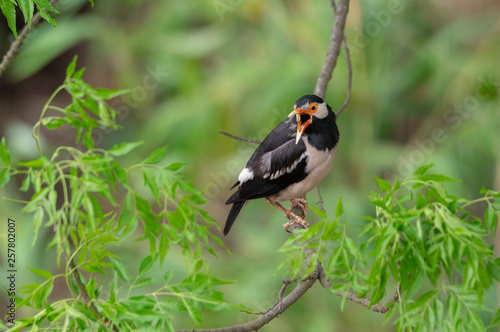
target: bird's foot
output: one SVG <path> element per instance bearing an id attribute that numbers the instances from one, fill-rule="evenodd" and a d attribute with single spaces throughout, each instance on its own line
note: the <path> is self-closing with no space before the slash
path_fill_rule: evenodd
<path id="1" fill-rule="evenodd" d="M 298 224 L 302 226 L 303 228 L 307 229 L 309 226 L 309 224 L 303 219 L 299 217 L 292 213 L 296 218 L 293 218 L 288 222 L 282 225 L 287 232 L 292 233 L 288 230 L 290 226 L 291 226 L 294 224 Z"/>
<path id="2" fill-rule="evenodd" d="M 302 218 L 306 218 L 307 214 L 308 204 L 306 199 L 302 198 L 294 198 L 296 199 L 292 199 L 291 202 L 292 203 L 289 209 L 291 212 L 294 207 L 299 207 L 302 211 Z"/>
<path id="3" fill-rule="evenodd" d="M 279 203 L 270 201 L 267 197 L 266 200 L 267 202 L 281 210 L 290 221 L 284 224 L 283 226 L 286 231 L 291 232 L 287 229 L 292 225 L 296 223 L 300 225 L 304 228 L 308 228 L 309 224 L 302 218 L 293 213 L 285 208 Z"/>

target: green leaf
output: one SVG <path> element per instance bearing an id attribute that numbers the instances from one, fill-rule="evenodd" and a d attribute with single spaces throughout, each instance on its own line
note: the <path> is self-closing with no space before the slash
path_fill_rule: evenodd
<path id="1" fill-rule="evenodd" d="M 3 169 L 0 173 L 0 187 L 2 187 L 6 185 L 9 182 L 10 178 L 10 169 L 6 168 L 7 169 Z"/>
<path id="2" fill-rule="evenodd" d="M 50 295 L 53 289 L 53 285 L 54 279 L 49 279 L 46 283 L 39 291 L 34 294 L 34 305 L 36 309 L 40 309 L 42 308 L 45 301 Z"/>
<path id="3" fill-rule="evenodd" d="M 42 123 L 46 128 L 51 129 L 55 129 L 60 127 L 65 124 L 69 122 L 69 121 L 66 117 L 50 116 L 52 117 L 47 117 L 42 120 Z"/>
<path id="4" fill-rule="evenodd" d="M 50 271 L 47 271 L 35 268 L 28 266 L 27 266 L 32 272 L 41 277 L 45 279 L 49 279 L 52 278 L 52 275 Z"/>
<path id="5" fill-rule="evenodd" d="M 7 20 L 8 25 L 17 40 L 18 38 L 16 24 L 16 12 L 15 7 L 13 3 L 9 1 L 1 1 L 0 4 L 1 9 L 3 13 Z"/>
<path id="6" fill-rule="evenodd" d="M 34 0 L 35 3 L 39 6 L 45 9 L 54 13 L 58 14 L 59 12 L 56 8 L 52 6 L 48 0 Z"/>
<path id="7" fill-rule="evenodd" d="M 45 20 L 54 27 L 58 26 L 57 25 L 55 20 L 49 15 L 47 11 L 43 9 L 37 3 L 37 8 L 38 12 L 43 19 Z M 36 3 L 37 0 L 35 0 Z"/>
<path id="8" fill-rule="evenodd" d="M 166 232 L 164 231 L 163 231 L 161 236 L 159 245 L 158 252 L 160 262 L 160 266 L 162 264 L 167 253 L 169 248 L 170 242 Z"/>
<path id="9" fill-rule="evenodd" d="M 77 263 L 80 265 L 84 263 L 87 257 L 88 247 L 88 243 L 85 243 L 85 244 L 82 248 L 79 255 Z"/>
<path id="10" fill-rule="evenodd" d="M 79 56 L 75 55 L 72 60 L 71 62 L 68 66 L 66 70 L 66 78 L 70 78 L 74 74 L 76 67 L 76 65 L 78 57 Z"/>
<path id="11" fill-rule="evenodd" d="M 87 149 L 92 150 L 94 147 L 94 142 L 92 138 L 92 129 L 89 129 L 84 135 L 82 139 L 82 141 L 84 145 Z"/>
<path id="12" fill-rule="evenodd" d="M 144 286 L 155 283 L 156 281 L 155 279 L 151 278 L 142 278 L 140 279 L 134 283 L 134 288 L 144 287 Z"/>
<path id="13" fill-rule="evenodd" d="M 339 199 L 338 203 L 337 203 L 335 215 L 337 219 L 338 218 L 343 214 L 343 205 L 342 196 L 340 196 Z"/>
<path id="14" fill-rule="evenodd" d="M 98 97 L 104 99 L 102 100 L 106 100 L 114 98 L 119 96 L 122 95 L 130 93 L 130 90 L 109 89 L 102 88 L 98 88 L 94 90 L 94 92 Z"/>
<path id="15" fill-rule="evenodd" d="M 485 212 L 484 217 L 484 221 L 487 227 L 490 234 L 494 235 L 496 232 L 497 225 L 498 221 L 498 218 L 496 214 L 494 209 L 491 204 L 488 204 L 488 207 Z"/>
<path id="16" fill-rule="evenodd" d="M 68 316 L 71 317 L 85 321 L 87 318 L 82 312 L 77 310 L 71 306 L 66 306 L 66 311 Z"/>
<path id="17" fill-rule="evenodd" d="M 442 322 L 444 319 L 444 304 L 437 298 L 435 298 L 434 303 L 434 310 L 436 313 L 436 318 L 438 322 Z"/>
<path id="18" fill-rule="evenodd" d="M 118 292 L 119 288 L 118 283 L 118 274 L 115 272 L 113 276 L 113 278 L 110 284 L 109 289 L 110 293 L 109 298 L 109 302 L 112 303 L 116 303 L 118 299 Z"/>
<path id="19" fill-rule="evenodd" d="M 49 188 L 45 187 L 40 190 L 34 194 L 31 198 L 29 203 L 21 210 L 23 213 L 33 211 L 35 207 L 36 208 L 42 207 L 41 206 L 42 202 L 46 197 L 49 192 Z"/>
<path id="20" fill-rule="evenodd" d="M 487 327 L 487 329 L 494 328 L 492 327 L 500 326 L 500 309 L 498 309 L 495 315 Z"/>
<path id="21" fill-rule="evenodd" d="M 326 219 L 327 217 L 326 213 L 320 209 L 313 206 L 309 206 L 317 216 L 323 219 Z"/>
<path id="22" fill-rule="evenodd" d="M 68 78 L 72 77 L 74 73 L 75 73 L 78 56 L 79 55 L 75 55 L 72 60 L 68 66 L 66 70 L 66 78 Z"/>
<path id="23" fill-rule="evenodd" d="M 414 173 L 414 175 L 424 175 L 428 170 L 434 166 L 432 163 L 431 164 L 422 166 L 417 169 Z"/>
<path id="24" fill-rule="evenodd" d="M 85 288 L 88 295 L 91 300 L 95 299 L 96 295 L 96 282 L 95 278 L 91 278 Z"/>
<path id="25" fill-rule="evenodd" d="M 167 146 L 161 148 L 159 148 L 152 152 L 147 158 L 144 162 L 144 163 L 149 164 L 154 164 L 160 162 L 163 158 L 167 149 Z"/>
<path id="26" fill-rule="evenodd" d="M 161 226 L 158 221 L 156 216 L 152 212 L 149 202 L 145 200 L 141 197 L 139 195 L 135 195 L 136 203 L 136 207 L 142 220 L 144 221 L 148 231 L 153 231 L 157 233 L 161 230 Z"/>
<path id="27" fill-rule="evenodd" d="M 0 157 L 5 165 L 11 166 L 10 165 L 11 158 L 10 154 L 10 151 L 6 148 L 6 144 L 5 137 L 2 137 L 0 145 Z"/>
<path id="28" fill-rule="evenodd" d="M 86 69 L 86 67 L 83 67 L 81 68 L 73 74 L 73 78 L 76 80 L 81 80 L 84 73 L 85 73 Z"/>
<path id="29" fill-rule="evenodd" d="M 20 191 L 25 192 L 29 189 L 31 181 L 30 182 L 31 174 L 32 173 L 28 173 L 22 183 L 22 186 L 20 187 Z"/>
<path id="30" fill-rule="evenodd" d="M 118 277 L 128 284 L 130 283 L 130 277 L 128 272 L 125 266 L 119 261 L 111 257 L 110 258 L 110 259 L 116 272 L 118 275 Z"/>
<path id="31" fill-rule="evenodd" d="M 114 160 L 112 162 L 112 166 L 118 180 L 119 181 L 127 188 L 129 188 L 129 185 L 126 171 Z"/>
<path id="32" fill-rule="evenodd" d="M 375 177 L 378 183 L 378 185 L 381 191 L 386 192 L 391 190 L 391 186 L 387 180 L 379 178 L 376 175 Z"/>
<path id="33" fill-rule="evenodd" d="M 361 253 L 352 239 L 346 235 L 344 238 L 344 239 L 347 249 L 358 261 L 363 262 L 364 262 L 364 260 L 361 254 Z"/>
<path id="34" fill-rule="evenodd" d="M 181 169 L 181 168 L 185 166 L 185 163 L 179 162 L 174 162 L 169 165 L 165 167 L 164 168 L 164 169 L 172 171 L 177 171 Z"/>
<path id="35" fill-rule="evenodd" d="M 188 312 L 190 317 L 196 322 L 199 323 L 201 322 L 201 318 L 200 314 L 196 308 L 191 302 L 186 300 L 185 297 L 181 297 L 183 303 Z"/>
<path id="36" fill-rule="evenodd" d="M 142 275 L 150 271 L 153 266 L 155 261 L 152 256 L 153 255 L 149 255 L 145 257 L 141 262 L 139 270 L 139 275 Z"/>
<path id="37" fill-rule="evenodd" d="M 28 23 L 29 28 L 31 29 L 31 21 L 33 17 L 34 9 L 34 5 L 33 0 L 18 0 L 19 6 L 23 14 L 25 23 Z"/>
<path id="38" fill-rule="evenodd" d="M 33 238 L 32 247 L 33 247 L 36 241 L 38 234 L 38 232 L 42 223 L 44 215 L 44 209 L 41 207 L 36 210 L 36 211 L 33 218 L 33 222 L 34 234 Z"/>
<path id="39" fill-rule="evenodd" d="M 106 103 L 102 101 L 99 101 L 98 106 L 98 114 L 103 124 L 108 125 L 110 124 L 110 117 Z"/>
<path id="40" fill-rule="evenodd" d="M 20 166 L 39 169 L 45 166 L 49 162 L 46 157 L 39 157 L 41 158 L 31 160 L 29 161 L 18 161 L 17 165 L 18 164 Z"/>
<path id="41" fill-rule="evenodd" d="M 428 303 L 430 301 L 437 295 L 437 291 L 429 291 L 419 296 L 419 298 L 410 306 L 415 307 L 419 307 L 423 305 Z"/>
<path id="42" fill-rule="evenodd" d="M 394 191 L 396 191 L 401 188 L 399 187 L 401 186 L 399 180 L 399 179 L 397 176 L 396 179 L 392 189 Z"/>
<path id="43" fill-rule="evenodd" d="M 145 168 L 143 173 L 144 183 L 147 187 L 149 187 L 153 195 L 156 199 L 159 205 L 161 204 L 161 199 L 159 183 L 157 179 L 156 173 L 152 170 L 147 168 Z"/>
<path id="44" fill-rule="evenodd" d="M 143 144 L 145 142 L 143 141 L 139 141 L 137 142 L 129 142 L 121 143 L 114 145 L 111 149 L 110 147 L 109 151 L 113 156 L 120 156 L 125 155 L 129 153 L 137 147 Z"/>
<path id="45" fill-rule="evenodd" d="M 428 175 L 423 175 L 418 178 L 421 180 L 426 181 L 445 182 L 459 182 L 461 181 L 444 175 L 434 174 L 430 174 Z"/>

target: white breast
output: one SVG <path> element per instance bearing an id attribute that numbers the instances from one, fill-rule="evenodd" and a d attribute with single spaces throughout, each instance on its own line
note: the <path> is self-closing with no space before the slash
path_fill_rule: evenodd
<path id="1" fill-rule="evenodd" d="M 301 181 L 291 185 L 277 194 L 267 197 L 272 201 L 278 202 L 282 201 L 289 200 L 303 196 L 317 186 L 325 177 L 328 173 L 334 160 L 336 148 L 329 150 L 320 151 L 311 146 L 306 140 L 304 140 L 307 150 L 309 156 L 306 170 L 309 174 Z"/>

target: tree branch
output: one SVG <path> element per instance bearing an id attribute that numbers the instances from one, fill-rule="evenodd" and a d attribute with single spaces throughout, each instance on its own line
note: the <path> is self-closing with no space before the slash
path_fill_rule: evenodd
<path id="1" fill-rule="evenodd" d="M 279 301 L 268 310 L 265 314 L 250 322 L 243 324 L 228 327 L 216 328 L 212 329 L 180 330 L 176 332 L 190 332 L 188 331 L 197 332 L 244 332 L 255 331 L 259 329 L 281 314 L 311 288 L 316 281 L 318 277 L 321 265 L 317 264 L 316 268 L 310 276 L 303 280 L 280 302 Z"/>
<path id="2" fill-rule="evenodd" d="M 314 284 L 317 280 L 325 289 L 331 290 L 331 286 L 319 261 L 317 261 L 315 270 L 310 275 L 305 278 L 296 286 L 294 290 L 283 299 L 281 299 L 288 285 L 298 281 L 298 278 L 292 280 L 286 279 L 282 281 L 283 284 L 279 292 L 277 301 L 265 312 L 259 313 L 261 316 L 254 320 L 247 323 L 233 326 L 209 329 L 176 330 L 179 332 L 245 332 L 256 331 L 284 312 L 287 308 L 300 299 Z M 392 308 L 392 303 L 396 303 L 399 299 L 400 287 L 399 284 L 394 295 L 386 304 L 378 303 L 369 308 L 373 311 L 384 314 Z M 357 294 L 349 292 L 340 292 L 334 294 L 341 297 L 345 296 L 347 300 L 357 303 L 367 308 L 370 303 L 370 299 L 362 298 L 357 298 Z M 306 255 L 308 260 L 315 251 L 309 248 Z M 301 228 L 299 224 L 294 224 L 291 228 L 295 226 L 295 230 Z"/>
<path id="3" fill-rule="evenodd" d="M 261 141 L 249 139 L 241 137 L 231 134 L 227 132 L 218 130 L 218 134 L 219 133 L 228 137 L 238 140 L 251 143 L 260 144 L 261 142 Z"/>
<path id="4" fill-rule="evenodd" d="M 349 8 L 349 0 L 339 0 L 338 5 L 336 7 L 334 0 L 331 0 L 331 5 L 334 12 L 334 25 L 330 42 L 324 65 L 323 65 L 314 90 L 314 94 L 324 99 L 327 87 L 332 75 L 333 69 L 335 68 L 341 45 L 344 38 L 344 29 L 347 15 Z"/>
<path id="5" fill-rule="evenodd" d="M 371 311 L 384 314 L 388 312 L 392 307 L 391 303 L 396 303 L 399 299 L 399 286 L 393 297 L 385 304 L 378 303 L 370 307 Z M 357 298 L 357 294 L 348 292 L 339 292 L 334 294 L 340 297 L 344 297 L 348 300 L 361 305 L 368 308 L 370 303 L 370 299 L 364 298 Z"/>
<path id="6" fill-rule="evenodd" d="M 13 60 L 17 55 L 21 46 L 28 34 L 42 19 L 41 15 L 37 12 L 33 17 L 31 21 L 31 30 L 29 24 L 26 24 L 23 28 L 21 32 L 18 36 L 18 39 L 13 42 L 7 52 L 3 57 L 2 61 L 0 64 L 0 78 L 2 76 Z M 60 0 L 51 0 L 50 2 L 51 6 Z"/>

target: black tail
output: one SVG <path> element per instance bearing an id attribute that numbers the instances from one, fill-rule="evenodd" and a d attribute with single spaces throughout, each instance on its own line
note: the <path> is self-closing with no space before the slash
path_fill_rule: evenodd
<path id="1" fill-rule="evenodd" d="M 235 201 L 232 206 L 228 216 L 226 222 L 223 232 L 224 236 L 228 234 L 233 224 L 245 203 L 247 201 Z"/>

